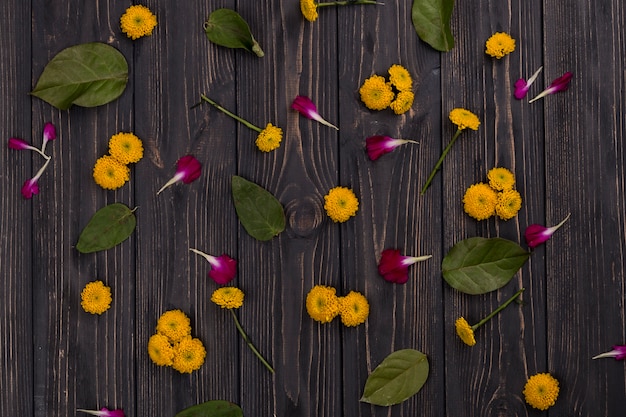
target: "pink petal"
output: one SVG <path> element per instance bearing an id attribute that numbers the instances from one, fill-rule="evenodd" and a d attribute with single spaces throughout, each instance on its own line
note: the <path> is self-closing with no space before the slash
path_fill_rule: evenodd
<path id="1" fill-rule="evenodd" d="M 177 175 L 180 175 L 183 183 L 188 184 L 198 179 L 201 174 L 201 170 L 202 166 L 200 162 L 192 155 L 187 155 L 180 158 L 177 162 Z"/>
<path id="2" fill-rule="evenodd" d="M 320 117 L 319 116 L 317 109 L 315 105 L 312 100 L 305 96 L 297 96 L 292 103 L 291 108 L 297 111 L 306 117 L 310 119 L 316 119 L 316 116 Z"/>
<path id="3" fill-rule="evenodd" d="M 527 84 L 525 80 L 520 78 L 520 79 L 516 81 L 515 86 L 515 90 L 514 95 L 516 99 L 520 100 L 524 98 L 526 96 L 529 89 L 529 85 Z"/>
<path id="4" fill-rule="evenodd" d="M 32 145 L 31 147 L 25 140 L 19 138 L 15 138 L 13 137 L 8 140 L 8 147 L 12 149 L 19 150 L 32 149 Z"/>
<path id="5" fill-rule="evenodd" d="M 230 258 L 227 254 L 223 254 L 219 257 L 213 258 L 214 262 L 211 262 L 212 268 L 209 272 L 208 276 L 219 285 L 224 285 L 230 282 L 235 276 L 237 272 L 237 260 Z"/>
<path id="6" fill-rule="evenodd" d="M 566 72 L 560 77 L 554 80 L 550 85 L 549 89 L 552 90 L 551 94 L 567 90 L 570 82 L 573 76 L 573 72 Z"/>
<path id="7" fill-rule="evenodd" d="M 26 181 L 25 182 L 22 187 L 21 192 L 24 198 L 26 199 L 30 199 L 35 195 L 39 193 L 38 178 L 33 178 Z"/>
<path id="8" fill-rule="evenodd" d="M 387 136 L 378 135 L 366 138 L 366 149 L 370 160 L 375 161 L 383 155 L 391 152 L 395 148 L 392 146 L 388 146 L 388 142 L 391 138 Z"/>
<path id="9" fill-rule="evenodd" d="M 388 249 L 382 252 L 380 261 L 378 265 L 378 272 L 387 281 L 400 284 L 405 284 L 408 280 L 408 266 L 403 265 L 404 256 L 400 255 L 400 250 Z"/>
<path id="10" fill-rule="evenodd" d="M 44 127 L 43 134 L 43 136 L 45 141 L 55 140 L 57 136 L 56 135 L 56 130 L 55 126 L 51 122 L 47 122 Z"/>

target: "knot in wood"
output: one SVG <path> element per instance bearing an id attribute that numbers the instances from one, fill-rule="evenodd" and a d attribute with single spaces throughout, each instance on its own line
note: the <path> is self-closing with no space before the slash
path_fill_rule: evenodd
<path id="1" fill-rule="evenodd" d="M 295 235 L 302 237 L 307 237 L 314 233 L 322 223 L 323 215 L 323 208 L 318 201 L 310 197 L 306 197 L 304 198 L 290 201 L 285 208 L 288 225 Z"/>

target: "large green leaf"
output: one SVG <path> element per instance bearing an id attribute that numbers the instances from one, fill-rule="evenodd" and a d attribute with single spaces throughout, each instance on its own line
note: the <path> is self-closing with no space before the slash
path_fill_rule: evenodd
<path id="1" fill-rule="evenodd" d="M 388 406 L 400 403 L 417 393 L 422 387 L 426 381 L 429 373 L 429 364 L 426 355 L 416 350 L 410 349 L 405 349 L 394 352 L 385 358 L 381 364 L 371 373 L 366 382 L 363 395 L 360 401 L 382 406 Z"/>
<path id="2" fill-rule="evenodd" d="M 178 412 L 174 417 L 243 417 L 243 412 L 238 405 L 227 401 L 219 400 L 213 400 L 207 402 L 195 405 Z"/>
<path id="3" fill-rule="evenodd" d="M 90 220 L 80 235 L 76 248 L 80 253 L 89 253 L 109 249 L 126 240 L 134 230 L 136 226 L 136 219 L 133 211 L 123 204 L 119 203 L 113 203 L 98 210 Z"/>
<path id="4" fill-rule="evenodd" d="M 105 104 L 119 97 L 125 89 L 128 79 L 128 67 L 126 59 L 118 50 L 106 44 L 96 42 L 81 44 L 67 48 L 58 53 L 45 67 L 34 89 L 31 94 L 62 110 L 68 109 L 72 104 L 85 107 L 93 107 Z"/>
<path id="5" fill-rule="evenodd" d="M 458 242 L 443 259 L 442 266 L 443 277 L 450 286 L 462 292 L 469 294 L 483 294 L 505 286 L 526 261 L 531 254 L 514 242 L 500 238 L 489 238 L 475 237 Z"/>
<path id="6" fill-rule="evenodd" d="M 454 0 L 414 0 L 412 10 L 412 21 L 415 29 L 419 37 L 435 49 L 444 52 L 450 51 L 454 46 L 454 38 L 451 31 L 450 25 L 450 21 L 454 6 Z"/>
<path id="7" fill-rule="evenodd" d="M 269 240 L 280 233 L 285 229 L 285 216 L 283 208 L 279 201 L 271 194 L 260 186 L 241 177 L 233 175 L 231 185 L 234 204 L 240 221 L 248 233 L 253 237 L 259 240 L 264 241 Z"/>
<path id="8" fill-rule="evenodd" d="M 221 8 L 212 12 L 204 26 L 205 32 L 207 37 L 210 41 L 219 45 L 231 48 L 242 48 L 254 53 L 259 57 L 263 57 L 264 53 L 258 43 L 254 38 L 247 23 L 238 13 L 231 9 Z"/>

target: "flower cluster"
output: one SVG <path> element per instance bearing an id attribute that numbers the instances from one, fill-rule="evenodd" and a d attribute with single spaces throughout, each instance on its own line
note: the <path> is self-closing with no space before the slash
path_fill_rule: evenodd
<path id="1" fill-rule="evenodd" d="M 307 295 L 305 303 L 306 309 L 311 318 L 321 323 L 329 323 L 339 315 L 343 324 L 349 327 L 357 326 L 365 322 L 369 314 L 369 304 L 366 298 L 360 292 L 350 291 L 345 297 L 337 297 L 335 288 L 321 285 L 315 285 Z"/>
<path id="2" fill-rule="evenodd" d="M 516 216 L 521 207 L 522 199 L 518 191 L 514 189 L 515 181 L 513 173 L 505 168 L 497 167 L 490 170 L 487 175 L 489 182 L 488 184 L 482 183 L 473 184 L 467 189 L 463 198 L 464 210 L 466 213 L 477 220 L 485 220 L 496 214 L 501 220 L 508 220 Z"/>
<path id="3" fill-rule="evenodd" d="M 19 138 L 13 137 L 8 140 L 8 147 L 15 150 L 28 150 L 33 151 L 39 154 L 44 158 L 45 162 L 33 178 L 25 181 L 21 190 L 22 196 L 26 199 L 31 199 L 35 195 L 39 193 L 39 188 L 38 181 L 39 179 L 50 163 L 51 157 L 45 153 L 45 149 L 48 142 L 56 139 L 56 128 L 52 123 L 48 122 L 44 126 L 43 133 L 43 137 L 41 149 L 31 146 L 24 140 Z"/>
<path id="4" fill-rule="evenodd" d="M 500 59 L 515 50 L 515 41 L 509 34 L 502 32 L 495 32 L 486 42 L 486 49 L 485 53 L 495 58 Z"/>
<path id="5" fill-rule="evenodd" d="M 388 69 L 389 77 L 389 81 L 379 75 L 374 75 L 365 80 L 359 91 L 361 99 L 367 108 L 374 110 L 383 110 L 389 107 L 398 115 L 405 113 L 411 108 L 414 100 L 414 94 L 412 91 L 412 77 L 406 68 L 398 64 L 394 64 Z"/>
<path id="6" fill-rule="evenodd" d="M 307 20 L 313 22 L 317 20 L 318 16 L 318 7 L 333 6 L 351 5 L 360 4 L 383 4 L 373 0 L 349 0 L 326 2 L 318 2 L 315 0 L 300 0 L 300 6 L 303 17 Z"/>
<path id="7" fill-rule="evenodd" d="M 134 5 L 129 7 L 121 17 L 120 22 L 121 29 L 129 38 L 134 40 L 144 36 L 151 35 L 153 30 L 157 24 L 156 16 L 146 7 L 142 5 Z"/>
<path id="8" fill-rule="evenodd" d="M 85 312 L 100 315 L 109 309 L 112 301 L 111 291 L 110 287 L 104 285 L 102 281 L 99 280 L 88 283 L 81 292 L 81 305 Z"/>
<path id="9" fill-rule="evenodd" d="M 324 197 L 325 202 L 324 207 L 327 214 L 333 221 L 341 223 L 348 220 L 355 215 L 358 210 L 359 202 L 357 197 L 351 189 L 339 186 L 331 189 Z"/>
<path id="10" fill-rule="evenodd" d="M 181 373 L 190 373 L 198 369 L 203 365 L 206 355 L 206 350 L 201 340 L 191 336 L 191 326 L 189 317 L 180 310 L 169 310 L 162 314 L 157 322 L 156 330 L 156 334 L 151 336 L 148 342 L 148 352 L 151 359 L 157 366 L 169 366 Z"/>
<path id="11" fill-rule="evenodd" d="M 120 188 L 130 179 L 130 169 L 127 164 L 135 163 L 142 159 L 143 155 L 143 146 L 142 142 L 137 136 L 132 133 L 128 133 L 120 132 L 110 137 L 109 144 L 109 154 L 101 157 L 96 161 L 93 171 L 93 177 L 96 183 L 104 189 L 113 190 Z"/>

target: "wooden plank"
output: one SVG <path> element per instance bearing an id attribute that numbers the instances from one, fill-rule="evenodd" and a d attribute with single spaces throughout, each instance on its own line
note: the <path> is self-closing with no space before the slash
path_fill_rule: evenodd
<path id="1" fill-rule="evenodd" d="M 0 7 L 0 25 L 3 29 L 0 46 L 0 94 L 4 98 L 0 104 L 0 131 L 5 151 L 0 154 L 0 165 L 3 169 L 0 184 L 2 199 L 0 214 L 0 269 L 3 278 L 0 287 L 0 296 L 3 301 L 0 311 L 0 338 L 3 342 L 0 348 L 0 399 L 0 415 L 33 415 L 33 366 L 32 333 L 33 320 L 32 311 L 32 270 L 31 266 L 32 252 L 32 202 L 23 200 L 20 190 L 24 182 L 33 176 L 34 164 L 41 162 L 38 156 L 27 151 L 17 151 L 6 148 L 6 141 L 11 137 L 21 137 L 35 146 L 41 146 L 40 137 L 31 137 L 30 101 L 25 93 L 30 87 L 31 52 L 30 47 L 30 26 L 23 23 L 29 21 L 31 13 L 30 4 L 17 0 L 4 2 Z"/>
<path id="2" fill-rule="evenodd" d="M 575 74 L 568 91 L 544 99 L 539 104 L 545 112 L 546 140 L 546 224 L 553 225 L 571 212 L 571 220 L 545 246 L 547 283 L 548 369 L 561 383 L 561 392 L 554 413 L 572 412 L 581 415 L 623 415 L 623 400 L 626 389 L 623 365 L 611 359 L 592 361 L 591 356 L 610 350 L 612 345 L 625 343 L 624 284 L 624 183 L 625 157 L 623 147 L 625 130 L 624 123 L 624 75 L 626 68 L 623 49 L 625 11 L 623 2 L 600 2 L 576 5 L 558 4 L 545 11 L 544 32 L 544 86 L 568 70 Z"/>
<path id="3" fill-rule="evenodd" d="M 74 248 L 81 230 L 96 210 L 107 204 L 118 201 L 132 206 L 132 182 L 115 192 L 105 191 L 93 182 L 92 171 L 96 159 L 108 152 L 108 139 L 113 133 L 130 130 L 132 117 L 132 85 L 118 100 L 108 105 L 92 109 L 74 107 L 67 111 L 59 111 L 40 100 L 32 99 L 33 131 L 40 133 L 45 121 L 52 121 L 57 127 L 58 139 L 47 146 L 53 160 L 40 182 L 41 193 L 33 199 L 33 251 L 38 255 L 33 259 L 34 341 L 34 401 L 35 415 L 71 415 L 76 408 L 98 409 L 102 407 L 134 409 L 135 356 L 127 353 L 133 349 L 134 295 L 134 238 L 109 251 L 95 254 L 81 255 Z M 132 45 L 120 32 L 117 21 L 124 10 L 123 6 L 106 1 L 95 4 L 53 4 L 41 1 L 33 1 L 33 86 L 49 59 L 64 48 L 84 42 L 100 41 L 109 43 L 121 50 L 127 58 L 132 58 Z M 111 309 L 101 316 L 93 316 L 84 312 L 80 305 L 80 294 L 85 284 L 99 278 L 112 288 L 114 300 Z"/>
<path id="4" fill-rule="evenodd" d="M 382 6 L 351 6 L 338 10 L 338 21 L 347 23 L 340 39 L 339 54 L 341 136 L 339 142 L 340 166 L 339 185 L 351 187 L 360 199 L 358 216 L 341 226 L 342 285 L 345 292 L 352 290 L 363 292 L 370 302 L 370 315 L 367 323 L 355 329 L 347 328 L 343 332 L 344 415 L 361 416 L 439 415 L 444 405 L 443 355 L 442 288 L 439 276 L 441 223 L 441 200 L 436 190 L 420 197 L 420 189 L 428 174 L 430 155 L 438 151 L 437 140 L 440 136 L 440 55 L 419 39 L 412 24 L 410 2 L 386 3 Z M 359 403 L 367 377 L 390 353 L 403 349 L 416 349 L 426 354 L 430 364 L 429 379 L 421 391 L 400 405 L 389 408 Z M 388 68 L 395 63 L 407 68 L 413 78 L 414 103 L 410 111 L 402 115 L 396 115 L 389 109 L 378 111 L 368 110 L 360 100 L 359 89 L 365 80 L 375 74 L 388 78 Z M 397 248 L 406 256 L 433 255 L 433 259 L 411 266 L 409 281 L 404 285 L 388 283 L 377 273 L 377 264 L 383 249 Z M 419 145 L 406 145 L 374 162 L 370 161 L 365 151 L 365 137 L 382 135 L 419 141 Z"/>

